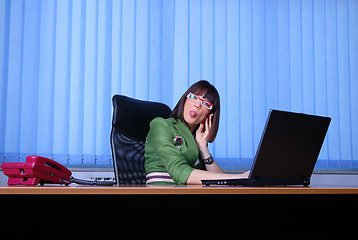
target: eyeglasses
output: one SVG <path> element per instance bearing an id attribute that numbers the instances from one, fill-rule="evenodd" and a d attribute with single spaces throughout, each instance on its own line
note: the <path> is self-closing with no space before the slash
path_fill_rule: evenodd
<path id="1" fill-rule="evenodd" d="M 199 102 L 199 100 L 201 101 L 201 105 L 206 108 L 210 110 L 212 110 L 213 106 L 213 104 L 208 101 L 203 99 L 196 95 L 192 93 L 189 93 L 186 97 L 194 102 Z"/>

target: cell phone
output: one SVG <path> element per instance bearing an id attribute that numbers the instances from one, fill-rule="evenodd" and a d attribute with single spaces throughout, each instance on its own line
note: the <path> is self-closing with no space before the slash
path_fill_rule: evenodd
<path id="1" fill-rule="evenodd" d="M 213 113 L 208 113 L 210 114 L 207 114 L 204 118 L 201 123 L 204 124 L 203 131 L 204 133 L 205 129 L 205 123 L 206 119 Z M 213 123 L 213 118 L 212 121 Z"/>
<path id="2" fill-rule="evenodd" d="M 206 120 L 210 115 L 212 113 L 210 113 L 206 115 L 202 121 L 201 124 L 204 124 Z M 205 126 L 204 125 L 204 127 L 205 127 Z"/>

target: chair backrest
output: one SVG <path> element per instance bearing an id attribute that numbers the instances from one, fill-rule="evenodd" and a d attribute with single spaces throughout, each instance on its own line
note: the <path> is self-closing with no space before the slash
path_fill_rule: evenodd
<path id="1" fill-rule="evenodd" d="M 144 150 L 146 137 L 149 131 L 149 124 L 154 118 L 158 117 L 169 118 L 172 111 L 168 106 L 162 103 L 137 100 L 135 99 L 120 95 L 116 95 L 112 97 L 113 105 L 113 112 L 111 136 L 111 141 L 112 155 L 114 167 L 114 171 L 117 184 L 145 184 L 144 155 Z"/>

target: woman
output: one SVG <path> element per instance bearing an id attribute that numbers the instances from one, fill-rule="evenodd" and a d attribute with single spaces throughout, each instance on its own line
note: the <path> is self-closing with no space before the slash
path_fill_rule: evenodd
<path id="1" fill-rule="evenodd" d="M 151 183 L 162 184 L 201 184 L 201 180 L 206 179 L 219 179 L 244 178 L 248 176 L 248 172 L 241 174 L 225 174 L 210 154 L 208 147 L 208 142 L 213 142 L 217 134 L 219 125 L 220 109 L 220 102 L 219 95 L 215 87 L 208 82 L 202 80 L 192 85 L 182 96 L 173 111 L 170 119 L 156 118 L 150 123 L 150 130 L 147 137 L 145 147 L 145 162 L 146 180 L 147 184 Z"/>

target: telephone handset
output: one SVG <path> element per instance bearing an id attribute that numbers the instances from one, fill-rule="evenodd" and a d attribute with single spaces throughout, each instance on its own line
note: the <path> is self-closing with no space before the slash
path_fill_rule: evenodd
<path id="1" fill-rule="evenodd" d="M 52 174 L 49 172 L 53 172 L 55 174 L 63 175 L 66 179 L 67 177 L 72 175 L 72 172 L 65 167 L 59 163 L 55 161 L 48 158 L 43 157 L 39 156 L 32 155 L 27 157 L 26 160 L 27 163 L 31 163 L 43 165 L 45 167 L 46 167 L 50 174 Z"/>
<path id="2" fill-rule="evenodd" d="M 73 183 L 91 185 L 112 185 L 115 183 L 112 181 L 89 181 L 85 180 L 77 179 L 71 176 L 72 172 L 65 167 L 59 163 L 55 161 L 41 156 L 32 155 L 26 157 L 26 162 L 12 163 L 2 163 L 1 168 L 3 169 L 3 173 L 9 177 L 8 181 L 8 185 L 34 185 L 47 183 L 62 184 L 69 185 L 67 184 Z"/>

